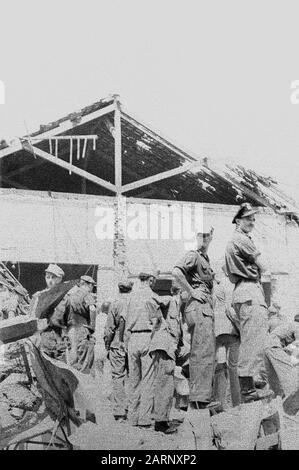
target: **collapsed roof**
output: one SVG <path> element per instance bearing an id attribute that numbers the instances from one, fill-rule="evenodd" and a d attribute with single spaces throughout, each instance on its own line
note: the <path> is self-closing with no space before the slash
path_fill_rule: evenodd
<path id="1" fill-rule="evenodd" d="M 184 150 L 134 118 L 119 106 L 120 114 L 122 168 L 122 193 L 129 197 L 237 205 L 245 201 L 257 206 L 270 207 L 277 212 L 284 213 L 298 221 L 299 210 L 294 201 L 280 190 L 278 183 L 270 177 L 261 175 L 240 165 L 215 162 L 206 158 L 201 158 Z M 115 192 L 115 143 L 116 139 L 115 112 L 119 103 L 118 97 L 114 95 L 48 124 L 40 126 L 39 130 L 9 145 L 4 142 L 0 143 L 0 187 L 113 196 Z"/>

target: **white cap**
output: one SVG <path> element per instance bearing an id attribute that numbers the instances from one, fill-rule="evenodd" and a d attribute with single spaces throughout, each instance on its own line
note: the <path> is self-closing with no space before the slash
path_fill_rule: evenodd
<path id="1" fill-rule="evenodd" d="M 58 277 L 63 277 L 65 274 L 63 270 L 56 264 L 49 264 L 45 271 L 46 272 L 53 274 Z"/>

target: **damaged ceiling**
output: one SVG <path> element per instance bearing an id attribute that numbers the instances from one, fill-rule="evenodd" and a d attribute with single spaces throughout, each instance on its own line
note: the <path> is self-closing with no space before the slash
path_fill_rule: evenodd
<path id="1" fill-rule="evenodd" d="M 124 194 L 128 197 L 171 200 L 235 205 L 246 201 L 255 205 L 271 207 L 276 211 L 295 215 L 299 212 L 294 201 L 281 191 L 276 181 L 238 165 L 215 162 L 202 157 L 200 168 L 182 173 L 129 191 Z M 97 136 L 94 144 L 90 139 L 86 142 L 85 154 L 82 153 L 82 141 L 78 144 L 76 138 L 72 144 L 72 165 L 113 184 L 115 176 L 114 163 L 114 110 L 112 106 L 116 97 L 112 97 L 100 101 L 48 124 L 40 126 L 40 130 L 20 139 L 20 142 L 32 143 L 41 150 L 52 154 L 53 150 L 51 141 L 43 136 L 48 132 L 54 136 Z M 20 146 L 15 150 L 2 141 L 0 148 L 1 187 L 23 189 L 113 196 L 113 192 L 81 176 L 69 172 L 53 163 L 33 154 Z M 124 112 L 121 107 L 122 161 L 122 184 L 125 185 L 199 160 L 162 137 Z M 66 162 L 70 162 L 70 140 L 59 140 L 58 158 Z M 93 119 L 97 111 L 111 108 L 111 112 Z M 64 131 L 63 126 L 67 123 L 71 123 L 70 129 Z"/>

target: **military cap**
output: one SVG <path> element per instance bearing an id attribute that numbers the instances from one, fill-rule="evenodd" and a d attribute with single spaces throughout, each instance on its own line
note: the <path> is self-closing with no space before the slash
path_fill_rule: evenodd
<path id="1" fill-rule="evenodd" d="M 128 280 L 123 280 L 118 283 L 118 287 L 121 293 L 122 292 L 129 292 L 131 291 L 133 286 L 133 282 Z"/>
<path id="2" fill-rule="evenodd" d="M 65 273 L 64 272 L 57 264 L 48 264 L 50 265 L 46 268 L 45 272 L 51 273 L 58 277 L 63 277 Z"/>
<path id="3" fill-rule="evenodd" d="M 80 278 L 82 281 L 93 284 L 97 284 L 96 283 L 92 277 L 87 275 L 82 275 Z"/>
<path id="4" fill-rule="evenodd" d="M 258 212 L 258 209 L 253 208 L 250 203 L 244 203 L 242 204 L 241 204 L 236 214 L 233 219 L 232 223 L 234 223 L 235 224 L 237 219 L 248 217 Z"/>

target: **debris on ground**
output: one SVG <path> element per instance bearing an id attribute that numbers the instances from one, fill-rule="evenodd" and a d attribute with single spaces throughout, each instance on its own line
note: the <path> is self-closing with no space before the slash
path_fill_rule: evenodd
<path id="1" fill-rule="evenodd" d="M 35 384 L 29 384 L 28 377 L 26 373 L 25 366 L 20 357 L 20 342 L 16 342 L 5 346 L 5 351 L 4 356 L 5 362 L 0 365 L 0 446 L 1 449 L 1 441 L 14 436 L 36 423 L 40 419 L 40 415 L 44 410 L 42 404 L 42 399 Z"/>

